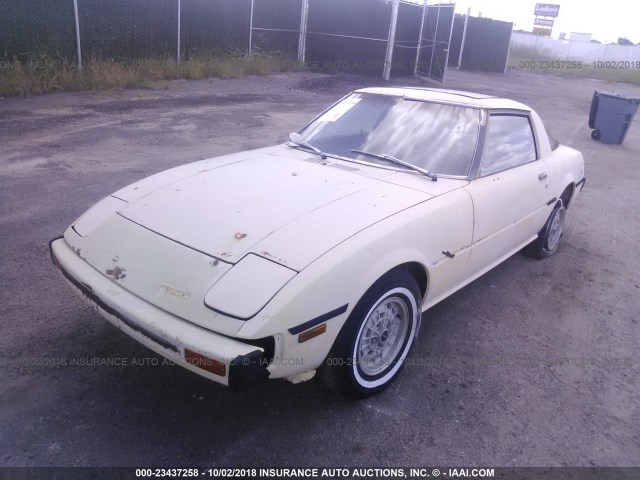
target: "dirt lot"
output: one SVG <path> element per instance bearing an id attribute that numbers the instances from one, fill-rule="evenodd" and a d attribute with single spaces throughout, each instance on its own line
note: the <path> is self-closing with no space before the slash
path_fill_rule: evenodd
<path id="1" fill-rule="evenodd" d="M 0 309 L 0 465 L 7 466 L 417 466 L 628 466 L 640 464 L 640 325 L 637 320 L 640 309 L 640 122 L 636 119 L 623 146 L 608 146 L 590 140 L 587 118 L 593 89 L 640 95 L 638 87 L 512 71 L 507 76 L 450 71 L 446 86 L 511 97 L 537 109 L 560 141 L 583 151 L 587 165 L 587 187 L 569 211 L 567 228 L 559 253 L 549 260 L 536 261 L 517 255 L 426 313 L 413 357 L 432 364 L 408 367 L 388 391 L 362 402 L 341 399 L 315 381 L 295 386 L 279 380 L 245 392 L 233 393 L 181 368 L 130 364 L 159 358 L 114 328 L 72 294 L 50 262 L 47 244 L 91 204 L 120 187 L 169 167 L 221 154 L 275 144 L 348 90 L 381 82 L 369 79 L 296 73 L 262 78 L 169 83 L 166 89 L 100 93 L 77 93 L 0 100 L 0 231 L 2 247 Z M 47 366 L 70 358 L 126 358 L 130 366 Z M 402 79 L 401 84 L 436 85 L 415 79 Z"/>

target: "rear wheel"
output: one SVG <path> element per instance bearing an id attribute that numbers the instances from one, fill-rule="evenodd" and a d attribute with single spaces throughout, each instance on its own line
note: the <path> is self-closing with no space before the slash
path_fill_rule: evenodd
<path id="1" fill-rule="evenodd" d="M 596 129 L 593 129 L 591 133 L 591 138 L 594 140 L 600 140 L 601 136 L 601 134 L 600 130 Z"/>
<path id="2" fill-rule="evenodd" d="M 565 209 L 561 200 L 555 207 L 545 225 L 538 235 L 538 238 L 526 247 L 525 252 L 528 256 L 539 259 L 543 259 L 552 255 L 557 251 L 560 239 L 563 231 L 565 215 Z"/>
<path id="3" fill-rule="evenodd" d="M 385 275 L 370 288 L 356 306 L 338 336 L 329 355 L 318 373 L 323 382 L 345 396 L 353 398 L 365 398 L 386 388 L 398 375 L 413 343 L 419 326 L 421 311 L 420 291 L 414 277 L 407 270 L 397 270 Z"/>

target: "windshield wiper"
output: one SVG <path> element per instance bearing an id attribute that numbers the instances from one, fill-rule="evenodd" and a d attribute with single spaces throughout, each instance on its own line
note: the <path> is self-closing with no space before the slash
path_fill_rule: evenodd
<path id="1" fill-rule="evenodd" d="M 291 144 L 294 146 L 302 147 L 320 156 L 325 161 L 328 157 L 326 153 L 314 146 L 306 142 L 302 141 L 303 136 L 295 132 L 289 133 L 289 142 L 287 142 L 288 145 Z"/>
<path id="2" fill-rule="evenodd" d="M 433 181 L 437 181 L 437 175 L 427 170 L 389 155 L 385 154 L 381 154 L 375 153 L 354 149 L 352 149 L 351 152 L 373 157 L 389 161 L 405 167 L 420 173 L 428 177 Z"/>

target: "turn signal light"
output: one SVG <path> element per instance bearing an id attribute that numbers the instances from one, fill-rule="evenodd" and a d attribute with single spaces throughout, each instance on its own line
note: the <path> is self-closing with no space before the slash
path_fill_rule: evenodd
<path id="1" fill-rule="evenodd" d="M 189 349 L 185 349 L 185 360 L 192 365 L 212 373 L 224 377 L 226 374 L 226 364 L 223 362 L 209 357 Z"/>
<path id="2" fill-rule="evenodd" d="M 307 341 L 320 335 L 326 332 L 327 324 L 323 322 L 323 324 L 317 326 L 300 334 L 298 338 L 298 343 L 302 343 Z"/>

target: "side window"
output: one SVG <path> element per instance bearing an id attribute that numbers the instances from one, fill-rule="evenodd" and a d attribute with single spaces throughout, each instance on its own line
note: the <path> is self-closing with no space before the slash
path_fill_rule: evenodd
<path id="1" fill-rule="evenodd" d="M 479 176 L 486 176 L 534 161 L 537 157 L 535 143 L 532 130 L 527 116 L 496 114 L 490 116 L 484 151 L 480 168 Z"/>

